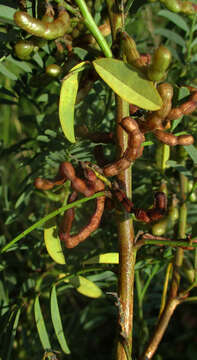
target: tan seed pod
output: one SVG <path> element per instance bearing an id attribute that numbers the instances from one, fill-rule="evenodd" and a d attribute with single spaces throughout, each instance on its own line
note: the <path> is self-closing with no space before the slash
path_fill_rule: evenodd
<path id="1" fill-rule="evenodd" d="M 166 144 L 170 146 L 174 146 L 178 144 L 178 141 L 176 136 L 170 133 L 167 133 L 161 130 L 156 130 L 154 133 L 157 138 L 157 139 Z"/>
<path id="2" fill-rule="evenodd" d="M 178 144 L 180 145 L 189 146 L 187 145 L 192 145 L 194 143 L 194 139 L 192 135 L 182 135 L 178 136 Z"/>

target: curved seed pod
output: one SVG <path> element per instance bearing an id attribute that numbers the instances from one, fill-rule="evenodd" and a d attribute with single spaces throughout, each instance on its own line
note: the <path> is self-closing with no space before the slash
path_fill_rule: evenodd
<path id="1" fill-rule="evenodd" d="M 54 186 L 61 185 L 65 182 L 66 179 L 63 178 L 59 179 L 57 178 L 53 180 L 49 180 L 38 177 L 38 178 L 35 179 L 34 184 L 35 187 L 40 190 L 49 190 L 53 188 Z"/>
<path id="2" fill-rule="evenodd" d="M 85 226 L 77 235 L 71 236 L 70 235 L 68 229 L 68 224 L 70 228 L 70 225 L 71 221 L 66 223 L 67 228 L 66 229 L 64 228 L 65 231 L 60 231 L 59 235 L 61 240 L 64 241 L 66 247 L 68 248 L 72 248 L 76 246 L 81 242 L 85 240 L 90 234 L 96 230 L 99 225 L 102 215 L 104 210 L 105 196 L 96 199 L 96 208 L 95 212 L 92 216 L 88 225 Z M 93 193 L 104 190 L 104 184 L 101 180 L 96 178 L 95 182 L 94 180 L 93 171 L 89 169 L 87 169 L 86 176 L 91 185 L 94 190 L 94 192 Z M 71 220 L 72 220 L 72 215 L 73 214 L 69 215 Z"/>
<path id="3" fill-rule="evenodd" d="M 178 140 L 176 136 L 170 133 L 167 133 L 161 130 L 155 130 L 154 133 L 157 138 L 157 139 L 166 144 L 170 146 L 173 146 L 178 145 Z"/>
<path id="4" fill-rule="evenodd" d="M 75 170 L 71 163 L 69 162 L 63 162 L 62 164 L 61 162 L 59 169 L 59 173 L 62 178 L 65 178 L 71 180 L 71 181 L 75 179 L 76 175 Z"/>
<path id="5" fill-rule="evenodd" d="M 55 78 L 58 77 L 61 73 L 61 67 L 56 64 L 51 64 L 47 66 L 45 70 L 46 74 L 50 76 Z"/>
<path id="6" fill-rule="evenodd" d="M 150 80 L 155 81 L 160 81 L 165 75 L 165 73 L 171 61 L 171 53 L 165 46 L 161 45 L 156 49 L 152 59 L 152 63 L 149 67 L 147 71 L 147 75 Z"/>
<path id="7" fill-rule="evenodd" d="M 48 22 L 46 23 L 40 20 L 36 19 L 32 17 L 27 13 L 26 12 L 18 11 L 14 14 L 14 20 L 17 25 L 24 30 L 33 35 L 49 40 L 55 39 L 62 36 L 67 32 L 68 32 L 70 25 L 70 19 L 68 14 L 65 10 L 61 10 L 58 16 L 52 23 Z"/>
<path id="8" fill-rule="evenodd" d="M 170 112 L 167 117 L 167 120 L 171 121 L 177 119 L 183 115 L 181 110 L 179 109 L 181 108 L 173 108 Z"/>
<path id="9" fill-rule="evenodd" d="M 160 130 L 156 130 L 154 133 L 157 138 L 157 139 L 166 144 L 170 146 L 182 145 L 186 146 L 190 145 L 194 143 L 194 139 L 192 135 L 184 135 L 176 136 L 170 133 L 167 133 Z"/>
<path id="10" fill-rule="evenodd" d="M 163 83 L 158 86 L 157 89 L 161 97 L 163 102 L 162 107 L 158 110 L 152 113 L 146 117 L 146 121 L 140 121 L 139 124 L 140 129 L 143 133 L 156 130 L 156 129 L 160 129 L 161 130 L 167 127 L 169 125 L 165 124 L 164 125 L 164 120 L 168 115 L 171 110 L 173 93 L 173 87 L 168 83 Z"/>
<path id="11" fill-rule="evenodd" d="M 35 179 L 34 184 L 35 187 L 40 190 L 49 190 L 53 188 L 54 187 L 54 183 L 53 182 L 46 179 L 44 179 L 39 177 Z"/>
<path id="12" fill-rule="evenodd" d="M 67 233 L 60 232 L 59 236 L 62 241 L 64 241 L 66 247 L 68 248 L 72 248 L 76 247 L 79 243 L 83 241 L 88 237 L 98 228 L 104 209 L 105 197 L 103 196 L 99 198 L 98 197 L 96 204 L 96 208 L 95 212 L 92 216 L 88 225 L 83 228 L 77 235 L 72 236 L 68 236 Z"/>
<path id="13" fill-rule="evenodd" d="M 62 222 L 60 226 L 60 233 L 64 233 L 64 236 L 65 238 L 70 236 L 70 232 L 72 227 L 72 225 L 75 215 L 75 211 L 74 207 L 72 208 L 71 208 L 66 211 L 65 211 Z M 74 202 L 77 198 L 77 196 L 78 196 L 76 191 L 74 191 L 70 196 L 68 200 L 68 203 L 70 203 Z"/>
<path id="14" fill-rule="evenodd" d="M 122 171 L 127 169 L 131 164 L 132 163 L 128 160 L 122 157 L 121 159 L 109 165 L 106 165 L 103 170 L 104 175 L 107 177 L 115 176 L 121 172 Z"/>
<path id="15" fill-rule="evenodd" d="M 179 108 L 182 113 L 182 115 L 188 115 L 192 113 L 196 108 L 197 106 L 197 102 L 193 101 L 189 100 L 191 101 L 186 102 L 181 105 L 180 106 Z"/>
<path id="16" fill-rule="evenodd" d="M 157 192 L 155 195 L 154 204 L 153 208 L 147 210 L 141 209 L 132 209 L 131 212 L 133 212 L 138 220 L 148 223 L 159 220 L 160 219 L 163 217 L 166 211 L 167 205 L 167 200 L 166 195 L 162 192 Z"/>
<path id="17" fill-rule="evenodd" d="M 167 83 L 163 83 L 158 86 L 157 89 L 161 97 L 163 102 L 162 106 L 159 110 L 155 112 L 157 116 L 162 118 L 162 119 L 166 118 L 170 111 L 172 106 L 173 88 L 171 84 Z"/>
<path id="18" fill-rule="evenodd" d="M 30 60 L 33 52 L 39 48 L 31 41 L 25 40 L 21 40 L 17 42 L 14 47 L 14 50 L 17 57 L 22 60 Z"/>
<path id="19" fill-rule="evenodd" d="M 186 146 L 191 145 L 194 143 L 194 139 L 192 135 L 181 135 L 179 136 L 178 137 L 178 145 L 182 145 Z"/>

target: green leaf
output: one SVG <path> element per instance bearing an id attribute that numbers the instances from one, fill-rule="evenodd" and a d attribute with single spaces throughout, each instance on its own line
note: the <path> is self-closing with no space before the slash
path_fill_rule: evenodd
<path id="1" fill-rule="evenodd" d="M 50 349 L 51 347 L 51 346 L 46 328 L 44 320 L 40 306 L 39 300 L 39 296 L 37 296 L 35 300 L 34 307 L 34 312 L 37 329 L 39 334 L 40 340 L 44 349 Z"/>
<path id="2" fill-rule="evenodd" d="M 69 349 L 64 335 L 61 318 L 59 310 L 59 308 L 57 300 L 56 287 L 54 286 L 52 287 L 51 298 L 51 316 L 52 320 L 56 335 L 62 350 L 65 354 L 70 354 L 70 350 Z"/>
<path id="3" fill-rule="evenodd" d="M 79 77 L 79 73 L 75 72 L 74 72 L 65 77 L 62 84 L 60 95 L 59 110 L 59 116 L 62 129 L 63 132 L 65 136 L 69 141 L 73 143 L 75 142 L 74 127 L 74 108 L 78 89 Z"/>
<path id="4" fill-rule="evenodd" d="M 61 264 L 65 264 L 65 258 L 62 249 L 60 240 L 57 231 L 57 229 L 56 225 L 48 228 L 45 228 L 44 233 L 44 238 L 45 244 L 47 251 L 50 256 L 56 263 Z"/>
<path id="5" fill-rule="evenodd" d="M 10 7 L 5 5 L 0 5 L 0 21 L 2 21 L 8 23 L 14 23 L 13 18 L 14 14 L 16 11 L 16 9 Z"/>
<path id="6" fill-rule="evenodd" d="M 184 148 L 191 158 L 193 160 L 194 164 L 197 164 L 197 150 L 194 145 L 187 145 L 189 146 L 184 146 Z"/>
<path id="7" fill-rule="evenodd" d="M 86 264 L 93 264 L 97 263 L 104 264 L 118 264 L 119 262 L 119 253 L 117 252 L 112 252 L 110 253 L 106 253 L 102 254 L 92 257 L 89 259 L 83 262 L 84 266 Z"/>
<path id="8" fill-rule="evenodd" d="M 190 32 L 188 31 L 190 30 L 186 22 L 183 17 L 179 15 L 168 10 L 162 10 L 157 14 L 160 16 L 162 16 L 166 18 L 170 21 L 177 25 L 180 28 L 186 32 Z"/>
<path id="9" fill-rule="evenodd" d="M 74 126 L 74 107 L 75 105 L 78 88 L 80 72 L 89 67 L 89 62 L 87 61 L 83 61 L 72 68 L 69 73 L 63 80 L 61 89 L 60 93 L 59 112 L 59 116 L 62 129 L 63 132 L 65 136 L 70 142 L 75 143 Z"/>
<path id="10" fill-rule="evenodd" d="M 122 98 L 129 103 L 131 103 L 145 109 L 154 111 L 159 109 L 162 105 L 162 101 L 159 95 L 152 82 L 146 79 L 141 72 L 140 72 L 134 67 L 119 60 L 108 58 L 101 58 L 92 62 L 95 68 L 95 69 L 100 76 L 113 90 L 116 93 Z"/>
<path id="11" fill-rule="evenodd" d="M 93 282 L 80 275 L 70 279 L 70 283 L 75 287 L 77 291 L 83 295 L 87 296 L 91 298 L 97 298 L 101 296 L 102 294 L 102 290 Z"/>
<path id="12" fill-rule="evenodd" d="M 17 78 L 15 74 L 8 70 L 6 66 L 4 64 L 0 63 L 0 73 L 1 73 L 6 77 L 4 78 L 9 78 L 11 80 L 17 80 Z"/>
<path id="13" fill-rule="evenodd" d="M 161 36 L 165 37 L 173 42 L 174 42 L 184 48 L 186 47 L 186 45 L 184 39 L 179 35 L 173 31 L 163 28 L 160 28 L 156 29 L 154 33 L 157 35 L 161 35 Z"/>
<path id="14" fill-rule="evenodd" d="M 28 62 L 24 61 L 21 61 L 14 59 L 10 54 L 7 58 L 7 60 L 23 70 L 23 71 L 28 72 L 32 72 L 32 67 Z"/>
<path id="15" fill-rule="evenodd" d="M 20 318 L 21 309 L 18 309 L 16 313 L 15 319 L 14 320 L 12 330 L 11 328 L 11 333 L 9 339 L 9 346 L 7 352 L 6 360 L 10 360 L 11 353 L 13 348 L 13 343 L 15 338 L 16 332 L 18 326 L 19 316 Z"/>

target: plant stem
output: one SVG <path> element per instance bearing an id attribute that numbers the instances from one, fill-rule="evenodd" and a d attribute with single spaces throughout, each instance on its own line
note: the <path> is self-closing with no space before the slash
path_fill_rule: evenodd
<path id="1" fill-rule="evenodd" d="M 84 0 L 75 0 L 76 3 L 80 9 L 81 12 L 84 18 L 84 22 L 87 27 L 99 45 L 103 52 L 106 57 L 112 57 L 112 53 L 110 48 L 104 37 L 100 31 L 93 18 Z"/>
<path id="2" fill-rule="evenodd" d="M 101 196 L 105 195 L 105 192 L 99 192 L 90 197 L 85 197 L 70 204 L 65 205 L 54 211 L 50 213 L 44 217 L 40 220 L 35 223 L 17 236 L 11 241 L 7 244 L 1 249 L 0 253 L 2 253 L 6 251 L 12 247 L 12 246 L 31 232 L 42 225 L 49 220 L 61 213 L 73 207 L 74 207 L 78 206 L 83 203 Z"/>
<path id="3" fill-rule="evenodd" d="M 180 302 L 181 301 L 176 298 L 170 298 L 167 304 L 166 305 L 164 310 L 161 316 L 157 326 L 146 350 L 140 359 L 141 360 L 148 360 L 152 358 L 161 340 L 170 320 L 177 306 Z"/>
<path id="4" fill-rule="evenodd" d="M 119 277 L 118 292 L 121 308 L 119 312 L 119 326 L 121 330 L 120 334 L 124 340 L 122 342 L 119 335 L 117 346 L 116 360 L 126 360 L 129 356 L 131 360 L 132 346 L 133 311 L 133 297 L 134 275 L 134 268 L 137 249 L 134 249 L 134 235 L 132 219 L 128 219 L 128 215 L 125 210 L 121 218 L 117 214 L 117 221 L 119 244 Z M 122 118 L 129 115 L 129 105 L 118 96 L 116 96 L 116 134 L 117 156 L 118 158 L 122 156 L 127 147 L 128 137 L 126 133 L 119 124 L 121 122 Z M 117 34 L 118 30 L 123 28 L 123 15 L 120 11 L 115 0 L 107 0 L 108 10 L 112 33 L 113 45 L 117 40 Z M 128 198 L 131 198 L 132 193 L 131 188 L 131 170 L 130 168 L 118 174 L 118 180 L 122 185 Z M 125 353 L 124 345 L 126 343 L 127 350 Z"/>
<path id="5" fill-rule="evenodd" d="M 160 317 L 157 325 L 153 335 L 145 351 L 140 360 L 148 360 L 152 358 L 156 351 L 160 343 L 175 309 L 184 299 L 180 297 L 178 293 L 180 281 L 180 268 L 182 264 L 183 260 L 183 249 L 179 248 L 178 247 L 173 266 L 173 274 L 171 286 L 167 303 Z M 178 232 L 178 238 L 185 238 L 187 215 L 187 208 L 186 204 L 187 190 L 187 179 L 181 172 L 180 177 L 181 198 L 182 202 L 180 209 L 179 225 Z"/>

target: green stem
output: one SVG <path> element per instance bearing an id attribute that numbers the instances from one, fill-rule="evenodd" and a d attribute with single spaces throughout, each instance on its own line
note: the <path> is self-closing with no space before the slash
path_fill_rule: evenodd
<path id="1" fill-rule="evenodd" d="M 84 0 L 75 0 L 75 1 L 80 9 L 81 12 L 84 18 L 84 22 L 87 27 L 99 45 L 103 52 L 106 57 L 112 57 L 112 53 L 110 48 L 104 37 L 97 26 Z"/>
<path id="2" fill-rule="evenodd" d="M 190 243 L 186 241 L 182 241 L 178 240 L 179 241 L 169 240 L 154 240 L 144 239 L 142 244 L 139 246 L 144 245 L 153 245 L 164 246 L 177 247 L 181 248 L 182 247 L 190 247 L 197 248 L 197 243 L 190 244 Z M 138 248 L 139 248 L 137 244 L 135 247 Z M 178 249 L 181 250 L 183 249 Z"/>
<path id="3" fill-rule="evenodd" d="M 30 233 L 31 232 L 45 223 L 49 220 L 56 216 L 62 212 L 67 210 L 73 207 L 76 207 L 80 205 L 81 204 L 101 196 L 105 195 L 105 192 L 99 192 L 90 197 L 86 197 L 67 205 L 63 206 L 56 210 L 52 212 L 40 220 L 35 223 L 27 229 L 14 238 L 14 239 L 7 244 L 1 249 L 0 253 L 2 253 L 8 250 L 9 249 L 20 240 Z"/>

